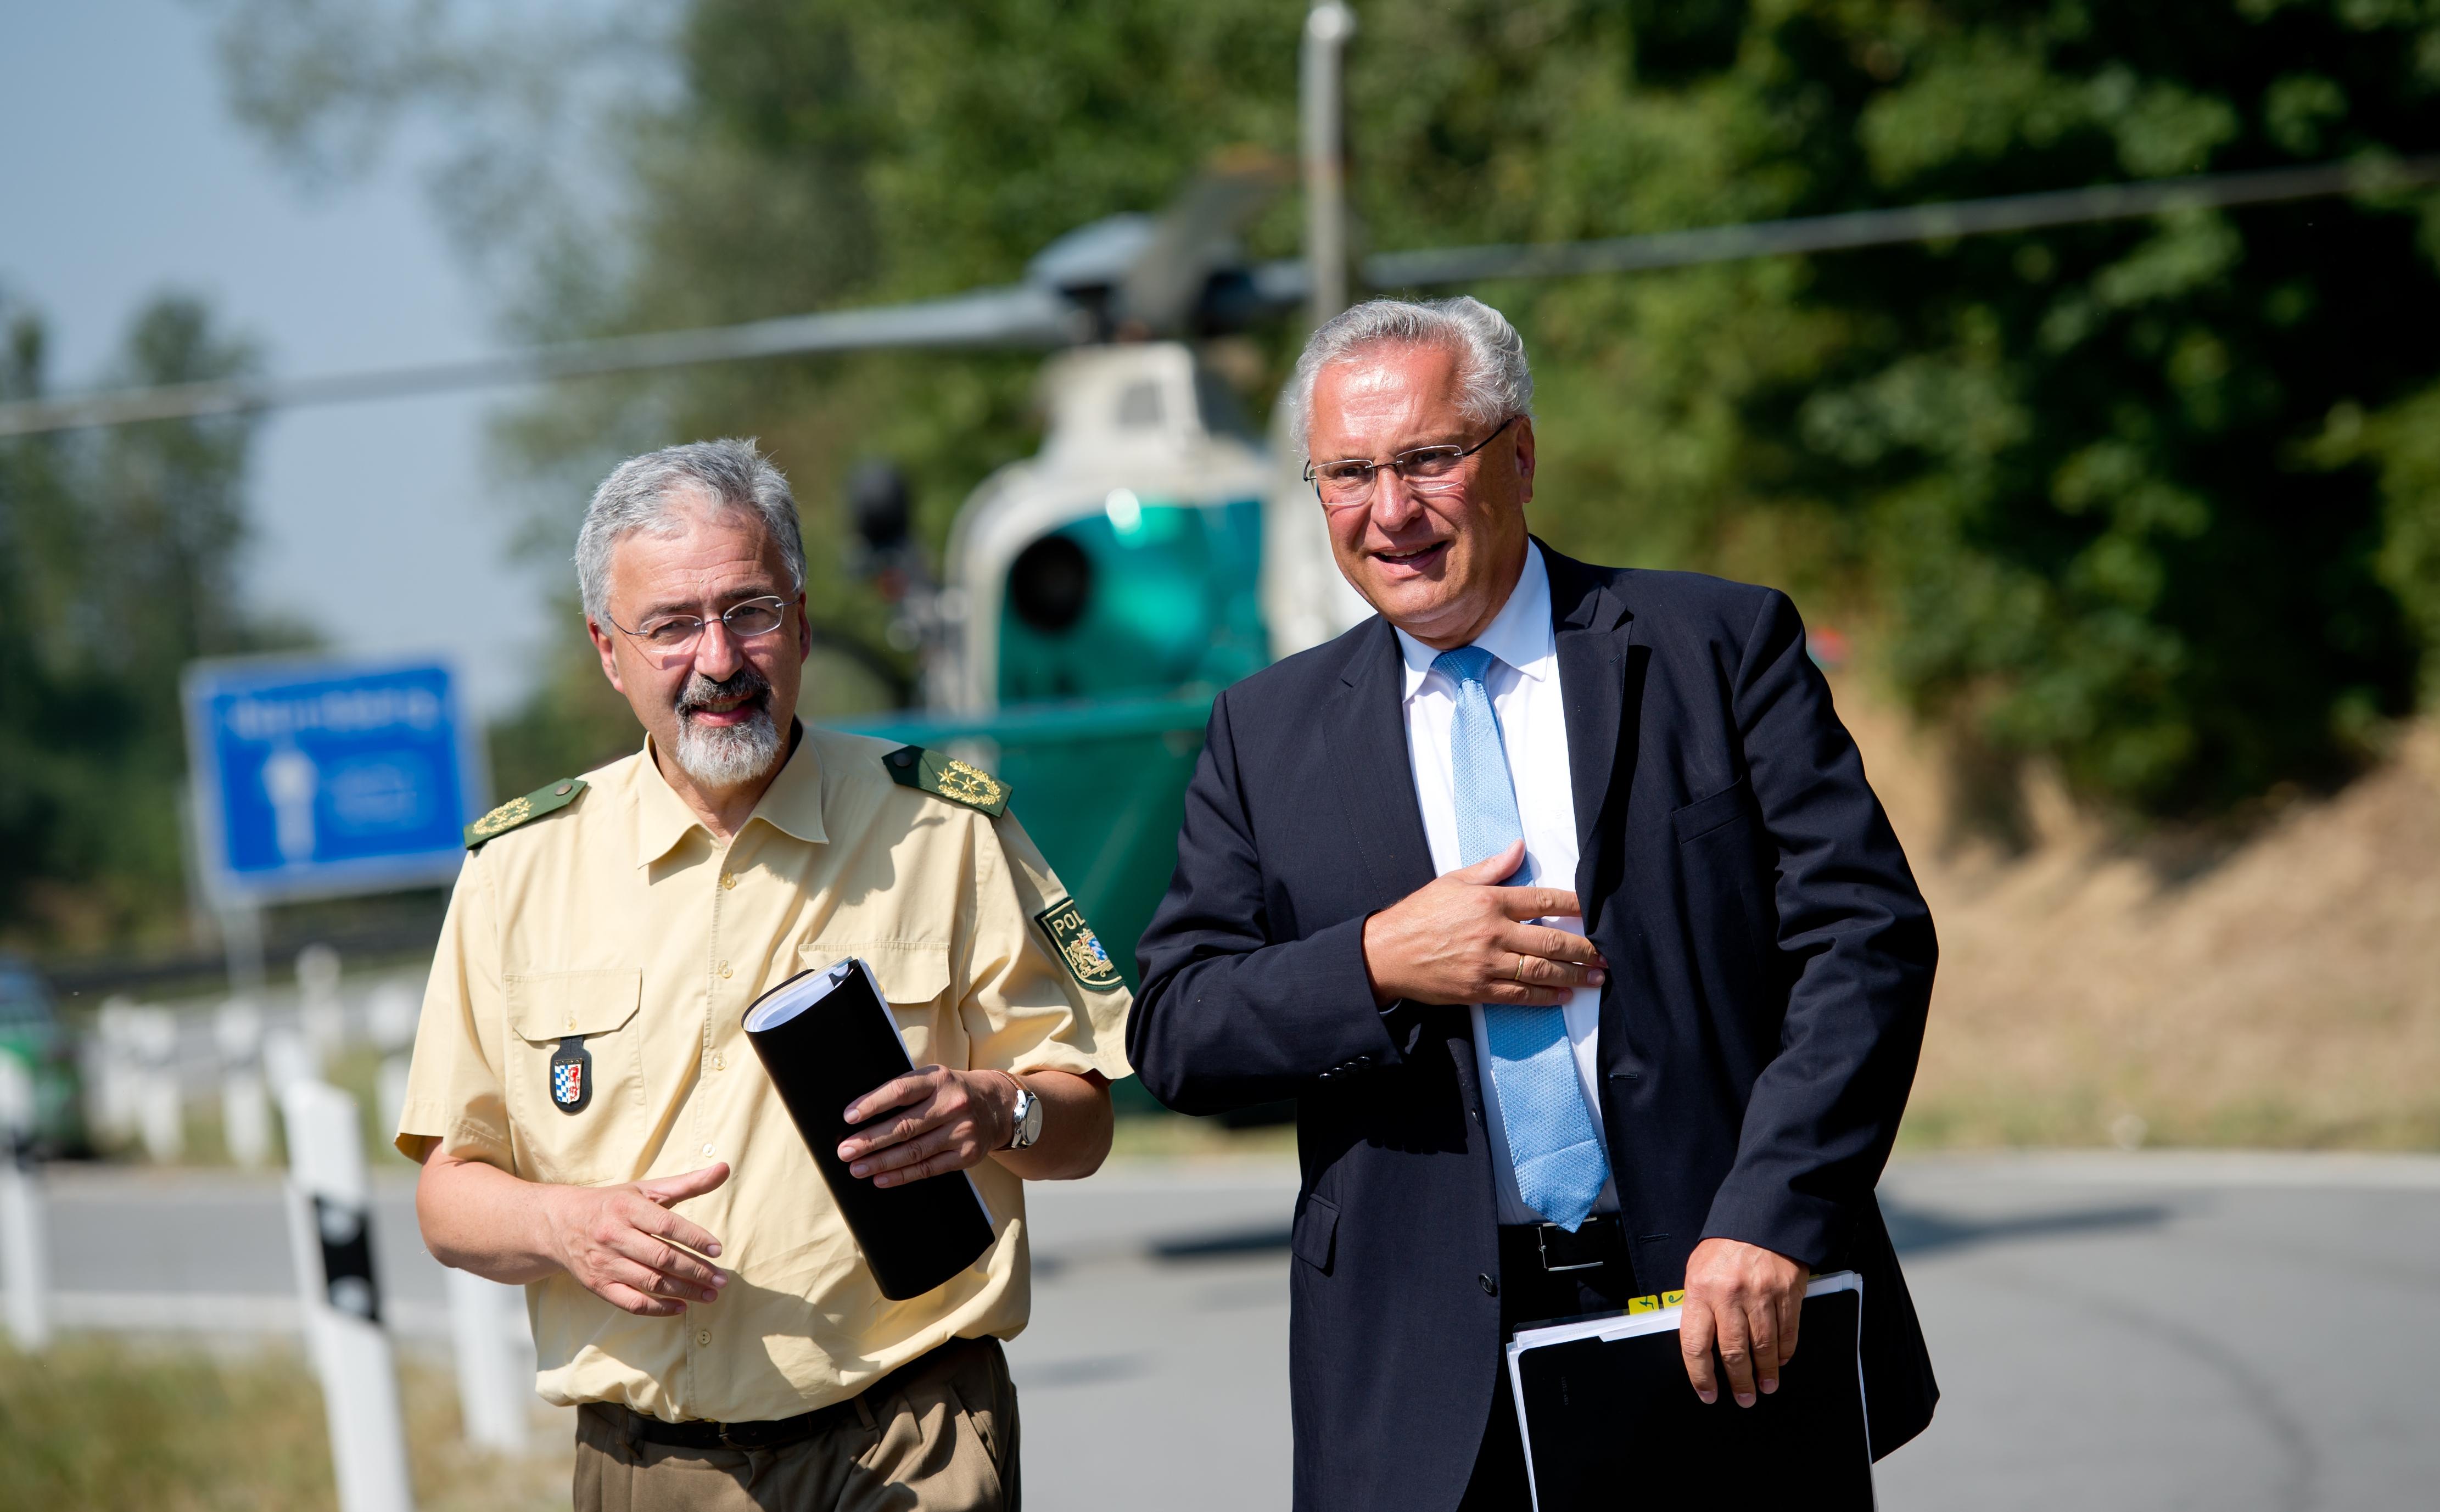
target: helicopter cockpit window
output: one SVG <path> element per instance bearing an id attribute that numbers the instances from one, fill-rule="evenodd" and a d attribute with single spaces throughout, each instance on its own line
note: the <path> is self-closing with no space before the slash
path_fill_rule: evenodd
<path id="1" fill-rule="evenodd" d="M 1083 615 L 1091 596 L 1093 568 L 1085 550 L 1070 537 L 1053 534 L 1035 541 L 1018 555 L 1010 569 L 1009 587 L 1012 606 L 1022 622 L 1047 635 L 1068 630 Z M 1158 403 L 1157 390 L 1153 390 L 1155 405 Z"/>

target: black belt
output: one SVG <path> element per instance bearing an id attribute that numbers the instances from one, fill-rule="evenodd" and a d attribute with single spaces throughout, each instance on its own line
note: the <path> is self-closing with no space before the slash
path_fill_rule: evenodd
<path id="1" fill-rule="evenodd" d="M 865 1395 L 882 1392 L 930 1363 L 936 1349 L 878 1378 L 856 1396 L 782 1419 L 744 1422 L 719 1422 L 704 1420 L 666 1421 L 637 1412 L 623 1404 L 601 1402 L 584 1404 L 607 1415 L 632 1440 L 701 1450 L 774 1449 L 798 1443 L 856 1418 L 858 1403 Z"/>
<path id="2" fill-rule="evenodd" d="M 1613 1262 L 1624 1262 L 1628 1257 L 1619 1216 L 1613 1213 L 1588 1215 L 1573 1233 L 1556 1224 L 1545 1223 L 1501 1227 L 1503 1266 L 1519 1262 L 1552 1274 L 1589 1270 Z"/>

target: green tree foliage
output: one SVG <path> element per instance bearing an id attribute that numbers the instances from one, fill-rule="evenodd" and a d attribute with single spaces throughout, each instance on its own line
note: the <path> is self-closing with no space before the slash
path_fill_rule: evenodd
<path id="1" fill-rule="evenodd" d="M 298 641 L 243 615 L 236 570 L 245 537 L 243 489 L 252 421 L 171 422 L 0 441 L 0 635 L 10 649 L 0 660 L 0 913 L 11 937 L 43 943 L 117 938 L 176 919 L 184 895 L 177 801 L 186 769 L 178 676 L 188 659 Z M 250 349 L 217 330 L 201 301 L 172 295 L 148 303 L 131 325 L 114 379 L 131 386 L 222 378 L 252 364 Z M 44 327 L 30 309 L 0 308 L 8 342 L 0 399 L 39 397 L 45 389 Z"/>
<path id="2" fill-rule="evenodd" d="M 1974 752 L 2054 761 L 2081 793 L 2129 812 L 2209 812 L 2288 780 L 2340 775 L 2413 699 L 2417 664 L 2440 662 L 2440 464 L 2429 459 L 2440 214 L 2425 192 L 2207 212 L 1926 245 L 1478 291 L 1515 315 L 1536 354 L 1546 461 L 1536 522 L 1559 545 L 1601 558 L 1767 577 L 1873 628 L 1884 668 L 1913 707 Z M 2029 0 L 1410 0 L 1363 7 L 1349 78 L 1354 200 L 1374 248 L 1569 239 L 2420 151 L 2436 144 L 2440 9 L 2420 0 L 2167 0 L 2143 7 Z M 1213 152 L 1243 141 L 1291 152 L 1299 0 L 1068 6 L 1023 0 L 693 0 L 670 34 L 674 83 L 619 114 L 616 174 L 628 189 L 619 255 L 547 263 L 521 309 L 533 334 L 578 335 L 764 315 L 1007 282 L 1050 237 L 1101 214 L 1156 208 Z M 570 389 L 519 414 L 507 432 L 554 500 L 556 539 L 608 457 L 652 441 L 751 430 L 770 440 L 799 481 L 818 562 L 838 558 L 830 485 L 856 454 L 889 452 L 912 465 L 936 540 L 965 487 L 1030 444 L 1029 362 L 1002 358 L 881 356 L 745 366 Z M 841 623 L 870 622 L 874 606 L 835 572 L 816 598 Z M 1291 204 L 1253 233 L 1257 252 L 1293 250 Z M 1266 396 L 1295 334 L 1258 333 Z"/>

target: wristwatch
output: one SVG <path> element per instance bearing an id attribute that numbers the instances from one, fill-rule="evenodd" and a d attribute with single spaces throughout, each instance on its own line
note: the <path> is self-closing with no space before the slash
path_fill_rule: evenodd
<path id="1" fill-rule="evenodd" d="M 1007 1149 L 1023 1150 L 1030 1147 L 1040 1138 L 1044 1121 L 1044 1107 L 1042 1102 L 1013 1073 L 1008 1077 L 1016 1088 L 1017 1098 L 1014 1109 L 1014 1128 Z"/>

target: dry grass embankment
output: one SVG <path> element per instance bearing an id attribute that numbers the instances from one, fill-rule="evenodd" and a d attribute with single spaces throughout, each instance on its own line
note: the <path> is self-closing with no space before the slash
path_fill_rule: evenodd
<path id="1" fill-rule="evenodd" d="M 0 1345 L 0 1505 L 57 1512 L 326 1512 L 335 1496 L 320 1392 L 293 1342 L 241 1343 L 203 1350 L 185 1341 L 158 1345 L 80 1335 L 31 1358 Z M 566 1413 L 555 1414 L 531 1456 L 505 1457 L 469 1448 L 460 1437 L 457 1399 L 445 1368 L 411 1355 L 401 1368 L 416 1501 L 422 1512 L 536 1512 L 566 1505 L 573 1451 Z"/>
<path id="2" fill-rule="evenodd" d="M 2241 838 L 2167 863 L 2168 844 L 2128 845 L 2038 781 L 2028 796 L 2035 844 L 2021 856 L 1945 839 L 1945 787 L 1937 761 L 1903 720 L 1849 682 L 1840 687 L 1841 706 L 1932 906 L 1944 950 L 1928 1039 L 1904 1137 L 1911 1146 L 2122 1143 L 2430 1149 L 2440 1146 L 2440 724 L 2410 726 L 2388 763 L 2331 797 L 2293 799 Z"/>

